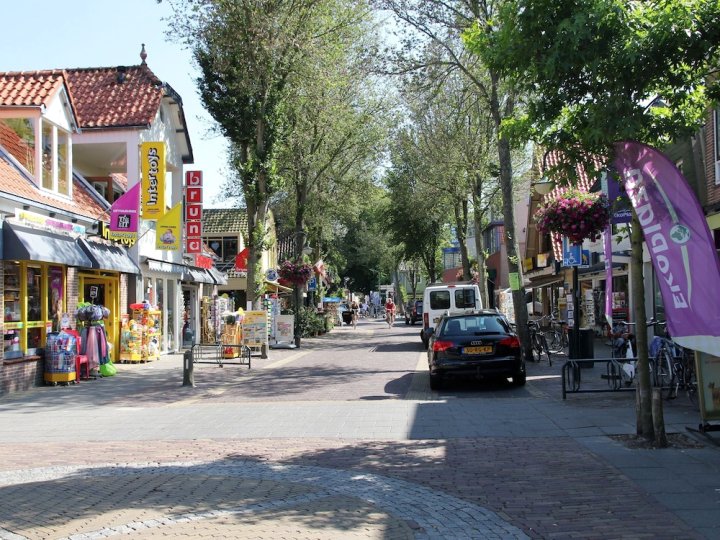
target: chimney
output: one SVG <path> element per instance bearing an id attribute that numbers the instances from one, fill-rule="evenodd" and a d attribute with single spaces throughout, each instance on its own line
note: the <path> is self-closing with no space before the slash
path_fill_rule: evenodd
<path id="1" fill-rule="evenodd" d="M 122 84 L 125 81 L 127 68 L 124 66 L 118 66 L 116 69 L 116 80 L 118 84 Z"/>

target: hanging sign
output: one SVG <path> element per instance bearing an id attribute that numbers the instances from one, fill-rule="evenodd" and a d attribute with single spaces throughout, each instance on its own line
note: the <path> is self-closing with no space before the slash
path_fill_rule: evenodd
<path id="1" fill-rule="evenodd" d="M 186 243 L 185 252 L 189 254 L 198 254 L 202 253 L 202 205 L 203 201 L 202 188 L 202 171 L 186 171 L 185 178 L 185 231 Z"/>
<path id="2" fill-rule="evenodd" d="M 156 220 L 163 216 L 165 212 L 165 177 L 166 173 L 165 152 L 165 142 L 146 142 L 141 145 L 142 200 L 142 218 L 148 220 Z"/>
<path id="3" fill-rule="evenodd" d="M 139 220 L 138 215 L 140 203 L 140 196 L 141 184 L 138 183 L 133 186 L 113 203 L 110 210 L 110 220 L 109 231 L 107 235 L 108 239 L 116 241 L 127 241 L 133 244 L 137 241 Z"/>
<path id="4" fill-rule="evenodd" d="M 176 251 L 180 250 L 181 240 L 181 214 L 182 206 L 179 202 L 166 214 L 157 220 L 156 233 L 156 249 L 161 250 L 165 250 Z"/>

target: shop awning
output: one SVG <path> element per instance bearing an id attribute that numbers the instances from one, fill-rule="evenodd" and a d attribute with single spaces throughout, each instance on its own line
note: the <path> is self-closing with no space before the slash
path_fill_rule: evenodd
<path id="1" fill-rule="evenodd" d="M 207 270 L 210 274 L 217 285 L 227 285 L 228 281 L 227 280 L 227 276 L 213 267 Z"/>
<path id="2" fill-rule="evenodd" d="M 273 281 L 265 280 L 264 283 L 265 289 L 272 292 L 290 292 L 294 289 L 279 284 L 279 283 Z"/>
<path id="3" fill-rule="evenodd" d="M 146 258 L 143 262 L 148 265 L 147 266 L 150 271 L 176 274 L 181 275 L 186 268 L 185 265 L 164 261 Z"/>
<path id="4" fill-rule="evenodd" d="M 103 244 L 79 238 L 78 243 L 84 252 L 86 253 L 93 263 L 92 268 L 106 270 L 110 270 L 130 274 L 139 274 L 140 270 L 129 256 L 126 249 L 120 245 Z"/>
<path id="5" fill-rule="evenodd" d="M 16 224 L 6 221 L 3 226 L 3 260 L 18 260 L 37 261 L 54 263 L 77 267 L 92 268 L 92 262 L 73 237 L 61 234 Z"/>
<path id="6" fill-rule="evenodd" d="M 185 266 L 181 275 L 181 280 L 184 281 L 195 282 L 200 283 L 215 284 L 215 282 L 210 274 L 205 269 L 197 267 Z"/>

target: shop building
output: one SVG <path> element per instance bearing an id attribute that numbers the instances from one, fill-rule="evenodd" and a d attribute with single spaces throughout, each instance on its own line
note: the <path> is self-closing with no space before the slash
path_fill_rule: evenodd
<path id="1" fill-rule="evenodd" d="M 123 307 L 129 276 L 139 271 L 124 248 L 108 244 L 92 233 L 95 223 L 106 215 L 109 205 L 72 166 L 72 139 L 77 131 L 77 119 L 65 73 L 61 71 L 0 74 L 0 201 L 2 272 L 1 286 L 3 313 L 2 327 L 4 340 L 0 370 L 0 394 L 25 389 L 42 381 L 42 354 L 48 334 L 58 328 L 63 313 L 74 314 L 77 304 L 98 293 L 97 283 L 103 283 L 102 295 L 112 312 L 107 323 L 111 348 L 117 345 L 117 319 Z"/>

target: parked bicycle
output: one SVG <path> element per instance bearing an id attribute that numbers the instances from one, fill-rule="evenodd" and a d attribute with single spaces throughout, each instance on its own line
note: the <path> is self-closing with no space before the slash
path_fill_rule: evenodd
<path id="1" fill-rule="evenodd" d="M 539 325 L 543 318 L 535 320 L 528 320 L 528 330 L 529 330 L 533 353 L 533 361 L 541 363 L 543 354 L 547 357 L 548 365 L 552 367 L 552 359 L 546 335 L 541 329 Z"/>
<path id="2" fill-rule="evenodd" d="M 549 317 L 548 317 L 551 325 L 549 329 L 544 332 L 547 340 L 549 349 L 552 354 L 559 354 L 566 353 L 569 348 L 569 342 L 566 322 L 558 319 L 554 315 Z"/>
<path id="3" fill-rule="evenodd" d="M 658 326 L 663 330 L 652 338 L 649 348 L 649 355 L 652 359 L 652 363 L 655 376 L 655 385 L 661 388 L 662 395 L 667 399 L 672 399 L 676 397 L 681 389 L 686 391 L 692 404 L 697 406 L 697 383 L 695 379 L 695 373 L 694 358 L 692 353 L 674 342 L 667 331 L 666 322 L 659 322 L 652 320 L 652 324 Z"/>

